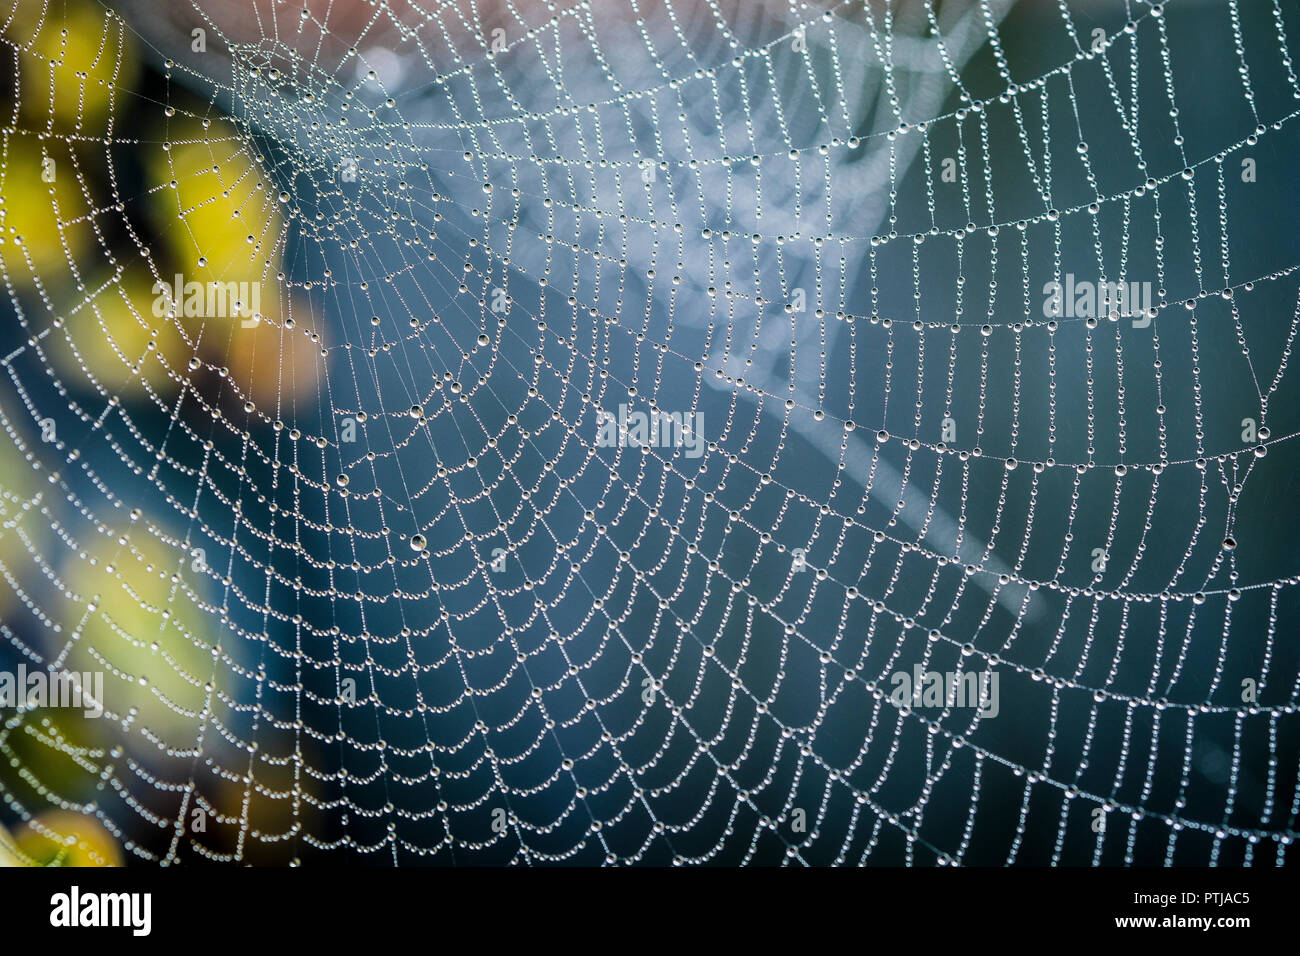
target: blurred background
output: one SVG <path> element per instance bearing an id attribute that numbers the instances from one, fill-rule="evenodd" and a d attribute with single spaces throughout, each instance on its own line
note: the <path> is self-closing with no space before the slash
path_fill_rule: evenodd
<path id="1" fill-rule="evenodd" d="M 210 0 L 181 4 L 0 0 L 6 71 L 0 190 L 0 427 L 0 667 L 103 672 L 105 718 L 28 705 L 0 708 L 0 864 L 606 862 L 1284 863 L 1297 815 L 1295 398 L 1287 366 L 1297 322 L 1296 9 L 1290 3 L 1132 2 L 670 3 L 636 14 L 622 5 L 495 3 L 449 7 Z M 593 448 L 597 409 L 645 401 L 704 416 L 705 459 Z M 901 712 L 878 691 L 917 662 L 929 669 L 997 668 L 1001 714 Z M 1149 327 L 1077 317 L 1046 327 L 1042 284 L 1065 274 L 1151 283 L 1159 312 Z M 179 274 L 185 282 L 258 283 L 256 322 L 157 303 Z"/>

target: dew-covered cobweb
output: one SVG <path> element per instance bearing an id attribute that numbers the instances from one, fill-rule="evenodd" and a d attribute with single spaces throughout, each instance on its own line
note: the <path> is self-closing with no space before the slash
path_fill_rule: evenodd
<path id="1" fill-rule="evenodd" d="M 9 79 L 0 179 L 5 338 L 0 383 L 0 665 L 103 675 L 103 717 L 19 702 L 0 711 L 0 823 L 76 843 L 92 825 L 129 861 L 267 863 L 1282 864 L 1296 830 L 1300 602 L 1294 467 L 1299 402 L 1289 361 L 1300 316 L 1295 49 L 1300 11 L 1291 0 L 793 2 L 773 0 L 194 0 L 100 5 L 2 0 Z M 893 675 L 996 673 L 998 709 L 898 703 Z M 1149 307 L 1045 310 L 1045 285 L 1149 283 Z M 702 444 L 597 439 L 619 408 L 697 422 Z M 225 310 L 174 298 L 176 278 L 254 284 Z"/>

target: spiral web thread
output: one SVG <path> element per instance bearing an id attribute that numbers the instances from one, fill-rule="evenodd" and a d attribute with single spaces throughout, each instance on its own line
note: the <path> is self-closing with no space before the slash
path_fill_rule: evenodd
<path id="1" fill-rule="evenodd" d="M 1290 51 L 1298 13 L 1289 3 L 1021 5 L 990 3 L 426 3 L 229 5 L 196 1 L 170 13 L 180 46 L 128 16 L 93 8 L 92 65 L 24 59 L 29 42 L 7 27 L 19 101 L 5 129 L 3 269 L 9 331 L 0 407 L 7 442 L 0 555 L 4 662 L 105 674 L 102 719 L 28 705 L 2 711 L 0 788 L 7 825 L 78 840 L 72 810 L 140 861 L 455 863 L 1284 863 L 1297 818 L 1297 586 L 1284 494 L 1296 434 L 1288 362 L 1300 315 L 1294 240 L 1268 231 L 1289 196 L 1299 87 Z M 150 310 L 130 283 L 209 278 L 262 282 L 258 321 Z M 891 675 L 924 671 L 997 673 L 1000 711 L 898 704 Z M 1043 288 L 1065 277 L 1151 283 L 1151 308 L 1046 317 Z M 624 406 L 697 420 L 707 446 L 599 443 L 602 413 Z M 18 204 L 37 202 L 55 223 L 42 247 L 15 222 Z M 23 12 L 49 40 L 71 15 L 54 1 Z M 161 51 L 159 85 L 123 65 Z"/>

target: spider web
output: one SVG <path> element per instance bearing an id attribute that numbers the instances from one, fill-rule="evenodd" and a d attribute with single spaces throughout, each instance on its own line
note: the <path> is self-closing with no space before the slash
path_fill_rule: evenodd
<path id="1" fill-rule="evenodd" d="M 6 315 L 0 417 L 8 445 L 0 485 L 0 663 L 103 676 L 102 718 L 27 701 L 0 710 L 0 792 L 9 829 L 137 861 L 456 863 L 1283 864 L 1297 818 L 1297 576 L 1290 488 L 1297 408 L 1288 363 L 1300 316 L 1295 231 L 1296 11 L 1290 3 L 852 3 L 226 2 L 97 6 L 18 0 L 3 29 L 14 77 L 0 173 Z M 997 675 L 995 707 L 897 697 L 898 675 Z M 1152 299 L 1072 300 L 1077 283 L 1147 283 Z M 188 283 L 234 283 L 225 304 L 189 300 Z M 681 422 L 675 438 L 636 433 L 636 416 Z"/>

